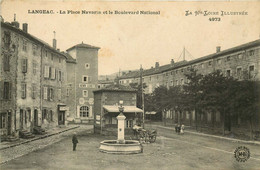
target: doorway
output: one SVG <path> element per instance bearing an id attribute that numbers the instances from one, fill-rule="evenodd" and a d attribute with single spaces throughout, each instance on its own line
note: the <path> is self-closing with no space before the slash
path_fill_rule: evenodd
<path id="1" fill-rule="evenodd" d="M 58 114 L 58 125 L 64 125 L 65 123 L 65 111 L 59 111 Z"/>
<path id="2" fill-rule="evenodd" d="M 38 113 L 37 109 L 34 109 L 34 126 L 38 126 Z"/>
<path id="3" fill-rule="evenodd" d="M 20 129 L 23 129 L 23 111 L 24 110 L 20 109 Z"/>
<path id="4" fill-rule="evenodd" d="M 12 120 L 11 116 L 12 116 L 11 112 L 8 112 L 7 119 L 7 135 L 11 135 L 11 130 L 12 124 L 11 126 L 12 121 L 10 120 Z"/>

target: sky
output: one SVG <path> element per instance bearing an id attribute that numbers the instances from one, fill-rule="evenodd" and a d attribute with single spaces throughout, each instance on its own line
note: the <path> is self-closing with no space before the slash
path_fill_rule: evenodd
<path id="1" fill-rule="evenodd" d="M 83 42 L 91 45 L 100 47 L 98 58 L 99 58 L 99 75 L 107 75 L 123 70 L 130 70 L 139 69 L 141 64 L 143 68 L 147 69 L 155 65 L 156 61 L 162 65 L 169 64 L 172 58 L 175 62 L 182 60 L 181 54 L 184 47 L 188 50 L 191 56 L 186 56 L 185 60 L 190 60 L 214 53 L 216 50 L 216 46 L 221 46 L 221 51 L 244 43 L 256 40 L 260 38 L 260 2 L 255 1 L 239 2 L 153 2 L 131 2 L 87 1 L 82 0 L 78 1 L 62 0 L 58 1 L 42 0 L 35 1 L 31 0 L 1 0 L 1 14 L 5 21 L 10 22 L 14 20 L 14 14 L 16 14 L 16 19 L 20 24 L 20 29 L 23 23 L 28 23 L 28 32 L 52 45 L 53 31 L 56 31 L 57 48 L 63 51 L 75 45 Z M 28 12 L 28 10 L 53 10 L 54 14 L 33 14 Z M 221 11 L 230 12 L 247 12 L 247 15 L 227 15 L 221 16 Z M 115 14 L 115 11 L 139 11 L 139 14 Z M 152 11 L 156 12 L 160 11 L 160 15 L 140 14 L 140 11 Z M 102 14 L 82 14 L 82 10 L 91 11 L 97 11 Z M 68 14 L 68 10 L 81 12 L 78 14 Z M 210 21 L 209 18 L 215 18 L 220 21 Z M 186 16 L 186 11 L 192 12 L 191 15 Z M 65 11 L 65 14 L 61 14 L 60 11 Z M 204 17 L 205 11 L 209 14 Z M 114 14 L 109 14 L 110 10 Z M 107 15 L 105 11 L 109 11 Z"/>

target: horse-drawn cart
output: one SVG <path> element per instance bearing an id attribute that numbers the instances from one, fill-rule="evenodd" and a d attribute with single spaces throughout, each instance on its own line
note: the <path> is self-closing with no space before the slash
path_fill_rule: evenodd
<path id="1" fill-rule="evenodd" d="M 135 138 L 137 138 L 140 142 L 145 143 L 149 142 L 152 143 L 156 141 L 157 131 L 158 130 L 148 130 L 141 128 L 133 128 Z"/>

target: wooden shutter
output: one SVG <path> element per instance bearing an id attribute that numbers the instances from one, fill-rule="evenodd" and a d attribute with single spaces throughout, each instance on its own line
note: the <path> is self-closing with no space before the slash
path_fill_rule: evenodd
<path id="1" fill-rule="evenodd" d="M 4 81 L 0 81 L 0 99 L 1 101 L 4 97 Z"/>
<path id="2" fill-rule="evenodd" d="M 9 99 L 12 99 L 12 84 L 13 83 L 9 82 L 9 95 L 8 93 Z"/>

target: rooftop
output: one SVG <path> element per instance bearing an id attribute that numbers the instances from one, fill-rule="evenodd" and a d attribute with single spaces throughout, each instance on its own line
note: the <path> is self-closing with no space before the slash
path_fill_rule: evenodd
<path id="1" fill-rule="evenodd" d="M 73 46 L 66 50 L 67 51 L 69 51 L 75 48 L 85 48 L 96 49 L 100 49 L 100 47 L 93 46 L 88 44 L 86 44 L 82 42 L 83 43 L 79 44 Z"/>
<path id="2" fill-rule="evenodd" d="M 137 91 L 129 86 L 127 86 L 116 84 L 112 84 L 110 85 L 109 85 L 101 89 L 93 91 L 94 93 L 101 92 L 109 91 L 120 92 L 135 92 Z"/>

